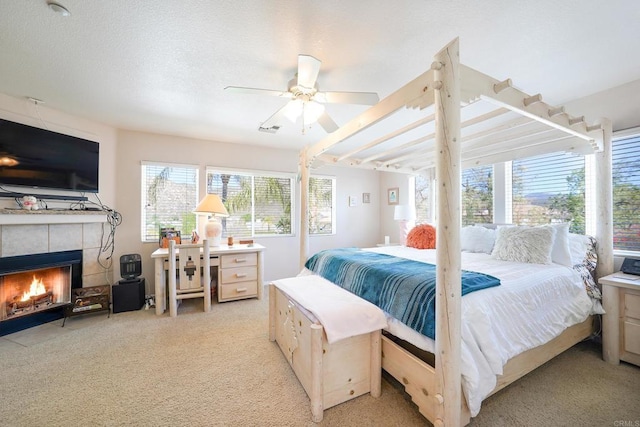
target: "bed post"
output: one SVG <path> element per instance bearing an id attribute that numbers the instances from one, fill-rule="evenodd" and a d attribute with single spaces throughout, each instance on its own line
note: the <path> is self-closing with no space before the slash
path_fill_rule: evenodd
<path id="1" fill-rule="evenodd" d="M 610 119 L 601 118 L 602 132 L 602 152 L 595 153 L 596 165 L 596 210 L 597 212 L 596 235 L 598 260 L 596 274 L 598 278 L 611 274 L 614 270 L 613 247 L 612 176 L 612 124 Z"/>
<path id="2" fill-rule="evenodd" d="M 308 256 L 308 238 L 309 234 L 308 211 L 309 172 L 310 166 L 308 155 L 308 149 L 306 146 L 300 153 L 299 165 L 300 193 L 300 270 L 303 269 Z"/>
<path id="3" fill-rule="evenodd" d="M 435 61 L 432 67 L 435 73 L 434 78 L 436 117 L 436 171 L 438 207 L 436 242 L 436 338 L 435 348 L 436 386 L 437 393 L 435 397 L 440 403 L 433 426 L 459 426 L 461 421 L 461 301 L 460 190 L 461 175 L 460 168 L 461 155 L 460 142 L 460 83 L 459 40 L 456 38 L 435 56 Z"/>

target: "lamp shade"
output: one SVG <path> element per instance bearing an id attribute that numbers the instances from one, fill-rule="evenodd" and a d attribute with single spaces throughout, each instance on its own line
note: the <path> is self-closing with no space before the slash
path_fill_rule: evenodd
<path id="1" fill-rule="evenodd" d="M 394 212 L 394 220 L 401 220 L 410 221 L 415 220 L 416 216 L 415 208 L 407 204 L 397 205 L 396 204 Z"/>
<path id="2" fill-rule="evenodd" d="M 214 216 L 225 217 L 229 216 L 228 212 L 219 196 L 214 194 L 207 194 L 200 202 L 194 211 L 194 212 L 199 213 L 206 213 L 210 214 Z"/>
<path id="3" fill-rule="evenodd" d="M 220 245 L 222 230 L 222 224 L 215 217 L 227 217 L 229 216 L 228 212 L 219 196 L 214 194 L 207 194 L 201 201 L 193 212 L 200 213 L 205 213 L 211 215 L 209 220 L 204 227 L 204 238 L 208 240 L 210 246 L 216 247 Z"/>

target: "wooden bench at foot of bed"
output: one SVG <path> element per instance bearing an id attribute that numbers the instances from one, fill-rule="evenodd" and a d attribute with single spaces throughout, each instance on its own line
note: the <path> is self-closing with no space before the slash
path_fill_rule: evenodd
<path id="1" fill-rule="evenodd" d="M 279 289 L 270 283 L 269 288 L 270 309 L 269 318 L 269 340 L 277 342 L 282 352 L 311 400 L 312 419 L 315 423 L 323 420 L 323 410 L 369 392 L 373 397 L 379 397 L 381 392 L 381 334 L 379 330 L 345 339 L 329 344 L 323 331 L 322 325 L 310 319 L 311 315 L 298 305 Z"/>

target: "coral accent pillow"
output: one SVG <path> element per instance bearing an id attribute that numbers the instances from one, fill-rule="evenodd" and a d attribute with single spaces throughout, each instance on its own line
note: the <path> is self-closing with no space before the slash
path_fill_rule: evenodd
<path id="1" fill-rule="evenodd" d="M 436 231 L 434 227 L 428 224 L 421 224 L 416 226 L 408 233 L 406 241 L 406 246 L 415 248 L 420 249 L 435 249 L 436 245 Z"/>

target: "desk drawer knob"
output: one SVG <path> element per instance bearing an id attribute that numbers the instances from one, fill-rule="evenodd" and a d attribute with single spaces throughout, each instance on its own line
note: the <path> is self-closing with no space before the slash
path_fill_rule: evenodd
<path id="1" fill-rule="evenodd" d="M 247 292 L 247 288 L 238 288 L 235 290 L 239 293 L 243 292 Z"/>
<path id="2" fill-rule="evenodd" d="M 235 274 L 236 278 L 243 278 L 247 276 L 247 274 L 245 273 L 237 273 Z"/>
<path id="3" fill-rule="evenodd" d="M 246 259 L 244 258 L 236 258 L 235 261 L 237 263 L 242 263 L 246 262 Z"/>

